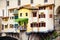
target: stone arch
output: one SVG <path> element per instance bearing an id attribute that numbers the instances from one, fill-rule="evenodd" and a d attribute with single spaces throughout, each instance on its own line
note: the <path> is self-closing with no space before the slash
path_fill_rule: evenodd
<path id="1" fill-rule="evenodd" d="M 18 39 L 8 36 L 2 36 L 4 37 L 0 37 L 0 40 L 18 40 Z"/>
<path id="2" fill-rule="evenodd" d="M 56 10 L 57 15 L 59 15 L 60 13 L 60 6 L 58 6 Z"/>

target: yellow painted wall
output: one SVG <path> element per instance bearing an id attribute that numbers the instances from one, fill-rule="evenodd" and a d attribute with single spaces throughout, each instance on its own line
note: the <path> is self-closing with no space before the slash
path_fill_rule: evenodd
<path id="1" fill-rule="evenodd" d="M 24 9 L 20 9 L 18 12 L 18 18 L 29 18 L 31 11 L 31 10 L 23 8 Z M 20 13 L 22 13 L 22 17 L 20 17 Z M 28 16 L 26 16 L 26 13 L 28 13 Z"/>
<path id="2" fill-rule="evenodd" d="M 30 26 L 29 19 L 31 14 L 31 10 L 23 8 L 24 9 L 20 9 L 18 12 L 18 18 L 28 18 L 27 30 L 27 32 L 31 32 L 32 30 L 32 28 Z M 22 17 L 20 17 L 20 13 L 22 13 Z M 26 13 L 28 13 L 28 16 L 26 16 Z"/>

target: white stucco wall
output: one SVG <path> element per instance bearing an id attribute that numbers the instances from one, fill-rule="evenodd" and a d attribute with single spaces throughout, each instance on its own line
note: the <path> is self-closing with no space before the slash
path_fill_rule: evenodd
<path id="1" fill-rule="evenodd" d="M 46 18 L 41 18 L 40 17 L 39 22 L 44 21 L 46 23 L 46 27 L 41 27 L 39 28 L 41 33 L 41 31 L 44 32 L 42 31 L 54 30 L 53 18 L 49 18 L 49 13 L 50 15 L 49 10 L 40 10 L 39 13 L 44 12 L 44 13 L 46 16 Z M 53 14 L 53 13 L 52 12 L 52 14 Z"/>

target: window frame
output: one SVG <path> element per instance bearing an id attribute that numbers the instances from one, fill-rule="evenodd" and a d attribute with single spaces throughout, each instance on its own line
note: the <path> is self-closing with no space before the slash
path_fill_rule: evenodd
<path id="1" fill-rule="evenodd" d="M 37 12 L 32 12 L 33 17 L 37 17 Z"/>
<path id="2" fill-rule="evenodd" d="M 2 23 L 2 30 L 4 30 L 4 25 Z"/>
<path id="3" fill-rule="evenodd" d="M 46 27 L 46 23 L 44 22 L 39 22 L 39 27 Z"/>
<path id="4" fill-rule="evenodd" d="M 7 1 L 7 6 L 9 6 L 9 1 Z"/>
<path id="5" fill-rule="evenodd" d="M 48 1 L 49 0 L 44 0 L 44 3 L 47 3 Z"/>
<path id="6" fill-rule="evenodd" d="M 22 13 L 20 13 L 20 17 L 22 17 Z"/>
<path id="7" fill-rule="evenodd" d="M 32 23 L 31 22 L 30 27 L 38 27 L 38 23 L 36 22 L 37 23 Z"/>
<path id="8" fill-rule="evenodd" d="M 21 0 L 18 0 L 18 5 L 22 4 L 21 3 Z"/>
<path id="9" fill-rule="evenodd" d="M 13 24 L 10 24 L 10 28 L 13 28 Z"/>
<path id="10" fill-rule="evenodd" d="M 33 4 L 33 0 L 31 0 L 31 4 Z"/>
<path id="11" fill-rule="evenodd" d="M 8 27 L 8 23 L 6 26 L 5 24 L 5 29 L 9 28 Z"/>
<path id="12" fill-rule="evenodd" d="M 2 10 L 3 15 L 4 17 L 4 10 Z"/>
<path id="13" fill-rule="evenodd" d="M 53 14 L 49 14 L 49 18 L 53 18 Z"/>
<path id="14" fill-rule="evenodd" d="M 43 13 L 39 14 L 39 18 L 45 18 L 47 16 L 42 12 Z"/>
<path id="15" fill-rule="evenodd" d="M 26 16 L 28 16 L 28 13 L 26 13 Z"/>

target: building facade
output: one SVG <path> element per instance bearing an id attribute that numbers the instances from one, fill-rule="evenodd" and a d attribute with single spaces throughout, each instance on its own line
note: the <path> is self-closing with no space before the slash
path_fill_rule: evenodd
<path id="1" fill-rule="evenodd" d="M 56 14 L 56 10 L 59 5 L 56 5 L 59 4 L 59 0 L 28 0 L 26 1 L 26 0 L 0 0 L 0 10 L 1 12 L 0 13 L 1 13 L 1 18 L 2 18 L 2 32 L 18 32 L 18 31 L 16 31 L 18 26 L 19 26 L 18 22 L 15 22 L 16 21 L 15 18 L 17 17 L 16 15 L 14 15 L 14 11 L 15 9 L 19 9 L 20 7 L 24 7 L 28 9 L 24 9 L 22 8 L 22 9 L 20 9 L 20 11 L 18 12 L 18 18 L 22 18 L 20 17 L 21 15 L 24 16 L 23 18 L 25 18 L 25 16 L 24 16 L 25 14 L 22 14 L 20 15 L 21 12 L 22 11 L 22 13 L 24 13 L 25 11 L 22 11 L 22 10 L 26 10 L 27 11 L 26 16 L 27 16 L 27 13 L 29 13 L 28 15 L 29 17 L 26 17 L 26 18 L 29 18 L 29 21 L 28 21 L 29 23 L 28 24 L 29 26 L 32 26 L 32 24 L 34 24 L 33 22 L 36 22 L 38 23 L 42 21 L 43 24 L 44 24 L 44 26 L 48 26 L 47 24 L 48 24 L 48 22 L 51 24 L 52 23 L 52 25 L 54 25 L 53 22 L 49 22 L 50 21 L 53 20 L 53 18 L 52 15 L 54 15 L 54 13 Z M 33 14 L 30 13 L 30 10 L 32 12 L 33 9 L 37 9 L 37 10 L 33 10 L 37 12 L 37 16 L 34 14 L 34 11 Z M 40 30 L 40 31 L 42 30 L 42 31 L 48 30 L 48 29 L 44 29 L 44 27 L 43 28 L 44 30 L 41 29 L 38 29 L 38 30 Z M 40 18 L 40 15 L 45 15 L 43 16 L 44 18 Z M 38 31 L 36 30 L 37 29 L 35 26 L 33 30 L 35 30 Z M 46 20 L 47 20 L 47 24 L 45 25 Z M 50 15 L 51 18 L 50 19 L 48 15 Z M 31 28 L 30 27 L 27 27 L 30 28 L 29 30 L 32 31 L 30 30 Z M 54 4 L 56 7 L 54 8 Z M 50 25 L 51 27 L 53 26 Z M 49 20 L 47 20 L 48 18 Z M 32 16 L 32 15 L 34 15 Z M 34 8 L 35 7 L 35 8 Z M 54 10 L 55 9 L 55 10 Z M 34 16 L 34 17 L 33 17 Z M 36 17 L 35 16 L 36 16 Z M 45 17 L 46 16 L 46 17 Z M 40 21 L 39 21 L 40 20 Z M 50 29 L 51 29 L 51 28 Z"/>

